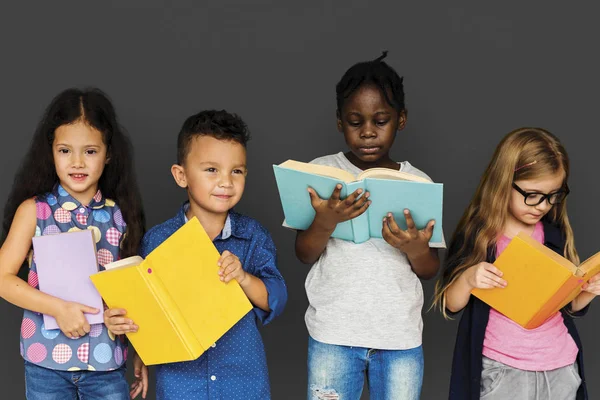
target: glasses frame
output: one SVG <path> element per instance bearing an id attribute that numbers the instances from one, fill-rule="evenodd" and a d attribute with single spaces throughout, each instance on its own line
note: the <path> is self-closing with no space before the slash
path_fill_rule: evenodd
<path id="1" fill-rule="evenodd" d="M 542 203 L 547 200 L 550 205 L 554 205 L 564 201 L 570 192 L 570 190 L 567 184 L 562 188 L 556 191 L 549 193 L 548 194 L 534 191 L 530 192 L 525 191 L 518 186 L 514 181 L 511 186 L 524 197 L 524 203 L 529 206 L 536 206 Z M 542 195 L 538 203 L 532 204 L 527 204 L 527 198 L 532 195 Z M 560 193 L 564 193 L 564 198 L 557 202 L 551 202 L 551 197 Z"/>

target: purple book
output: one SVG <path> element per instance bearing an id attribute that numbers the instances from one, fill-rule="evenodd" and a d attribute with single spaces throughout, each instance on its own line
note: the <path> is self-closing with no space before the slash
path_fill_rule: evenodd
<path id="1" fill-rule="evenodd" d="M 91 230 L 78 231 L 51 235 L 37 236 L 32 239 L 40 291 L 67 301 L 77 302 L 100 310 L 98 314 L 84 314 L 90 324 L 103 323 L 103 303 L 100 295 L 88 276 L 98 272 L 95 241 Z M 48 315 L 43 315 L 45 330 L 59 329 L 55 319 Z"/>

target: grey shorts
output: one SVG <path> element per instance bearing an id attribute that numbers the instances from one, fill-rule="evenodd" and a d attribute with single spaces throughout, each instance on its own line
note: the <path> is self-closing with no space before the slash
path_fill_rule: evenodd
<path id="1" fill-rule="evenodd" d="M 517 369 L 488 358 L 484 356 L 481 380 L 480 400 L 575 400 L 577 391 L 581 383 L 581 379 L 578 372 L 577 363 L 553 370 L 537 372 Z"/>

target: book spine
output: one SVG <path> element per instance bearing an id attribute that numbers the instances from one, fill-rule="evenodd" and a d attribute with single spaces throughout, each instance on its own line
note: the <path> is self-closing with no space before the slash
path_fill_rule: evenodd
<path id="1" fill-rule="evenodd" d="M 557 312 L 575 297 L 579 292 L 583 281 L 580 277 L 571 276 L 559 289 L 530 320 L 525 327 L 527 329 L 531 329 L 536 328 L 543 324 L 546 320 Z"/>
<path id="2" fill-rule="evenodd" d="M 163 313 L 167 316 L 179 338 L 188 351 L 190 360 L 196 359 L 204 350 L 186 321 L 178 307 L 171 297 L 168 291 L 156 273 L 154 273 L 151 263 L 145 262 L 138 267 L 138 270 L 144 280 L 145 281 L 160 305 Z"/>

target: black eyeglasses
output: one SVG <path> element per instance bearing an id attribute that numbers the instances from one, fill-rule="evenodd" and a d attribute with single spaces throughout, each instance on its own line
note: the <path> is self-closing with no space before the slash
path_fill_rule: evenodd
<path id="1" fill-rule="evenodd" d="M 523 195 L 525 204 L 531 206 L 535 206 L 540 204 L 547 199 L 549 204 L 554 205 L 563 201 L 571 191 L 567 185 L 563 188 L 553 192 L 547 194 L 538 192 L 526 192 L 513 182 L 512 187 L 516 190 L 522 195 Z"/>

